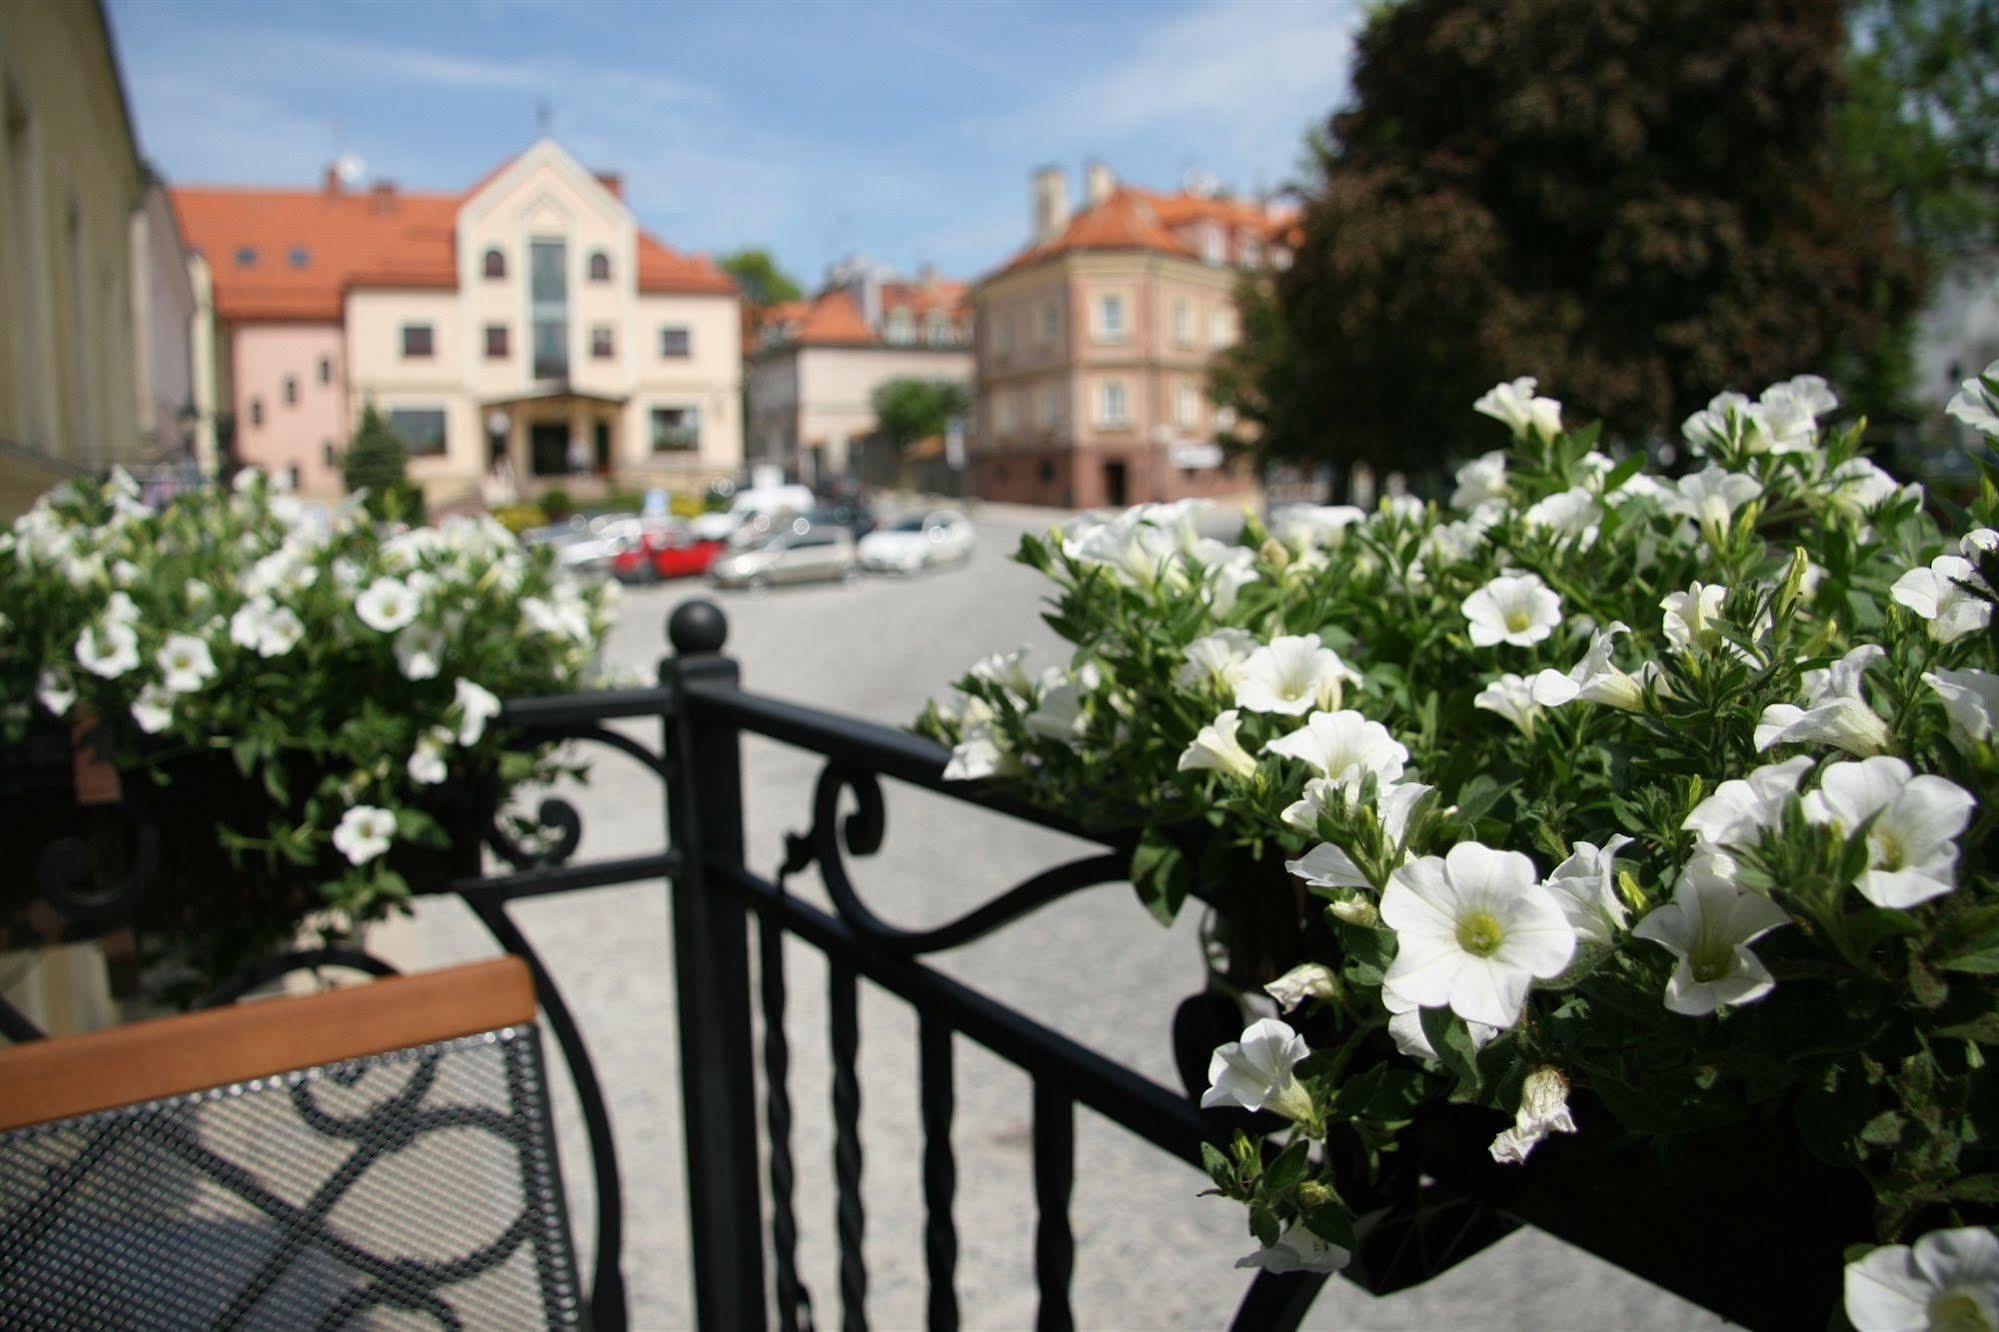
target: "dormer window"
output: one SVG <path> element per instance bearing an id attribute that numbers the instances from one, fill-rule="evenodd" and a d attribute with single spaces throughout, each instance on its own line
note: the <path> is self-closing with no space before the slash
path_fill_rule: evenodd
<path id="1" fill-rule="evenodd" d="M 485 251 L 483 258 L 483 276 L 488 279 L 500 279 L 506 277 L 506 262 L 504 254 L 499 248 L 495 247 Z"/>
<path id="2" fill-rule="evenodd" d="M 592 251 L 588 261 L 588 275 L 590 281 L 609 282 L 611 275 L 611 268 L 609 256 L 604 250 Z"/>
<path id="3" fill-rule="evenodd" d="M 297 246 L 289 250 L 288 261 L 293 268 L 305 268 L 309 262 L 309 252 L 305 247 Z"/>
<path id="4" fill-rule="evenodd" d="M 257 261 L 258 253 L 255 247 L 246 245 L 238 248 L 234 256 L 236 265 L 243 268 L 254 267 Z"/>

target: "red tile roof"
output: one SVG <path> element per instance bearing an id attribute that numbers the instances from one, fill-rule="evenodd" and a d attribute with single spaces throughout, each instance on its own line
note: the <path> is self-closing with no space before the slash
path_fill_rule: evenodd
<path id="1" fill-rule="evenodd" d="M 1203 223 L 1216 223 L 1233 231 L 1251 230 L 1264 240 L 1279 238 L 1284 229 L 1273 226 L 1274 215 L 1253 201 L 1187 193 L 1164 194 L 1121 184 L 1101 203 L 1085 207 L 1072 217 L 1062 232 L 1045 242 L 1025 247 L 989 276 L 994 276 L 1024 268 L 1062 253 L 1092 250 L 1143 250 L 1196 259 L 1200 253 L 1185 233 Z"/>
<path id="2" fill-rule="evenodd" d="M 508 165 L 504 163 L 464 194 L 414 193 L 386 187 L 349 192 L 181 186 L 169 191 L 186 244 L 204 253 L 213 272 L 216 315 L 222 319 L 335 321 L 341 318 L 346 290 L 355 287 L 416 287 L 450 289 L 458 284 L 454 228 L 459 207 Z M 638 289 L 643 292 L 734 294 L 736 284 L 705 257 L 679 253 L 641 230 L 638 237 Z"/>
<path id="3" fill-rule="evenodd" d="M 868 325 L 861 309 L 847 289 L 835 288 L 810 299 L 781 303 L 770 308 L 765 314 L 764 328 L 783 328 L 782 341 L 794 343 L 824 345 L 871 345 L 878 341 L 877 335 Z"/>
<path id="4" fill-rule="evenodd" d="M 905 308 L 918 320 L 933 312 L 941 312 L 954 319 L 967 317 L 969 313 L 970 284 L 962 281 L 939 278 L 925 280 L 884 282 L 881 287 L 881 302 L 884 315 L 897 308 Z"/>

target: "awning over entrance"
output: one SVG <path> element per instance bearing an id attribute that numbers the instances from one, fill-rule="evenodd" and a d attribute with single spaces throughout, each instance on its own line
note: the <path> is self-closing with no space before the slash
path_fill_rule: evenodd
<path id="1" fill-rule="evenodd" d="M 572 404 L 618 407 L 628 401 L 628 396 L 597 393 L 566 386 L 485 399 L 480 402 L 481 409 L 508 408 L 532 405 L 554 406 Z"/>

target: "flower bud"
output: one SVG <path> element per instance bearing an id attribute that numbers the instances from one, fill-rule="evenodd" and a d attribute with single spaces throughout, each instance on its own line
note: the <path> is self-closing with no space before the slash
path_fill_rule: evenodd
<path id="1" fill-rule="evenodd" d="M 1333 901 L 1327 910 L 1338 919 L 1348 924 L 1364 928 L 1371 928 L 1379 922 L 1379 912 L 1373 903 L 1364 896 L 1357 894 Z"/>
<path id="2" fill-rule="evenodd" d="M 1277 1002 L 1280 1011 L 1288 1013 L 1309 998 L 1328 998 L 1334 993 L 1335 980 L 1329 968 L 1317 963 L 1307 963 L 1296 967 L 1264 986 L 1265 991 Z"/>
<path id="3" fill-rule="evenodd" d="M 1299 1202 L 1308 1209 L 1315 1209 L 1335 1200 L 1336 1196 L 1327 1186 L 1315 1180 L 1307 1180 L 1299 1185 L 1297 1191 Z"/>
<path id="4" fill-rule="evenodd" d="M 1282 572 L 1292 561 L 1291 552 L 1283 543 L 1272 537 L 1264 540 L 1259 549 L 1259 558 L 1275 572 Z"/>

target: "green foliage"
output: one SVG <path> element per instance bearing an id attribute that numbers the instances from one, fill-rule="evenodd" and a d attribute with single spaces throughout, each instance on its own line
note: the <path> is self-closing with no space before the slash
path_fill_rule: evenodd
<path id="1" fill-rule="evenodd" d="M 736 280 L 748 303 L 760 309 L 781 302 L 799 299 L 803 293 L 797 282 L 781 270 L 768 250 L 750 246 L 722 256 L 718 261 L 718 266 Z"/>
<path id="2" fill-rule="evenodd" d="M 551 486 L 541 494 L 539 504 L 551 522 L 561 522 L 577 510 L 575 504 L 566 490 L 558 486 Z"/>
<path id="3" fill-rule="evenodd" d="M 362 419 L 342 460 L 343 482 L 350 493 L 366 492 L 368 511 L 379 520 L 419 523 L 425 514 L 421 491 L 407 480 L 408 449 L 390 428 L 372 402 L 364 407 Z"/>
<path id="4" fill-rule="evenodd" d="M 528 530 L 546 525 L 549 520 L 547 513 L 541 506 L 531 503 L 516 503 L 500 506 L 492 510 L 490 516 L 510 532 L 516 535 Z"/>
<path id="5" fill-rule="evenodd" d="M 970 409 L 969 395 L 961 384 L 912 378 L 897 378 L 878 385 L 872 396 L 872 405 L 879 430 L 901 450 L 923 439 L 943 434 L 952 418 L 963 417 Z"/>

